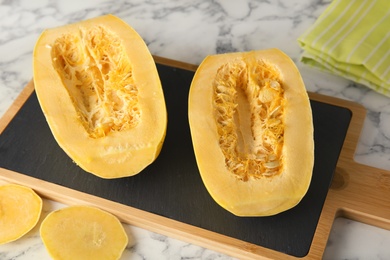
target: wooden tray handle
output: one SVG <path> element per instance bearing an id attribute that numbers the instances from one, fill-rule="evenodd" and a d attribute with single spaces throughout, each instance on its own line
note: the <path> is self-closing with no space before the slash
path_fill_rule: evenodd
<path id="1" fill-rule="evenodd" d="M 360 164 L 350 160 L 345 160 L 341 157 L 335 172 L 334 177 L 322 210 L 316 231 L 313 238 L 312 245 L 308 254 L 304 259 L 314 259 L 311 257 L 322 255 L 326 247 L 329 236 L 335 219 L 339 217 L 342 217 L 381 228 L 390 230 L 390 172 L 380 169 Z"/>
<path id="2" fill-rule="evenodd" d="M 336 217 L 343 217 L 347 218 L 371 225 L 390 230 L 390 172 L 384 170 L 354 162 L 346 162 L 340 161 L 336 170 L 334 180 L 328 195 L 335 197 L 332 200 L 337 208 Z"/>

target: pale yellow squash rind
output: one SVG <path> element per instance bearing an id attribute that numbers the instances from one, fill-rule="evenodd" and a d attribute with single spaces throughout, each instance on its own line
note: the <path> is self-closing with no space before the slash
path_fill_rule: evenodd
<path id="1" fill-rule="evenodd" d="M 308 95 L 299 72 L 292 60 L 285 54 L 277 49 L 271 49 L 240 53 L 232 53 L 207 56 L 197 70 L 190 88 L 189 99 L 189 121 L 194 150 L 198 167 L 205 186 L 212 197 L 219 205 L 237 216 L 265 216 L 274 215 L 287 210 L 298 204 L 306 193 L 310 184 L 314 160 L 314 149 L 312 113 Z M 224 64 L 249 55 L 253 59 L 260 59 L 275 66 L 281 73 L 282 84 L 284 88 L 285 106 L 285 126 L 283 151 L 284 161 L 284 172 L 271 178 L 251 178 L 247 181 L 238 180 L 225 166 L 225 158 L 219 146 L 217 128 L 213 115 L 213 105 L 211 101 L 213 89 L 211 85 L 217 70 Z"/>
<path id="2" fill-rule="evenodd" d="M 0 186 L 0 245 L 14 241 L 20 238 L 34 228 L 38 222 L 42 211 L 42 199 L 31 189 L 27 187 L 15 184 L 8 184 Z"/>
<path id="3" fill-rule="evenodd" d="M 128 243 L 128 237 L 120 221 L 113 215 L 100 209 L 90 206 L 78 205 L 80 206 L 71 206 L 51 212 L 43 221 L 40 228 L 40 234 L 43 242 L 48 252 L 53 259 L 99 259 L 110 260 L 119 259 Z"/>
<path id="4" fill-rule="evenodd" d="M 159 77 L 153 58 L 143 40 L 137 32 L 122 20 L 112 15 L 107 15 L 73 24 L 46 30 L 42 33 L 35 46 L 33 64 L 35 89 L 41 107 L 54 137 L 59 145 L 73 161 L 86 171 L 103 178 L 116 178 L 135 175 L 141 171 L 155 160 L 161 150 L 166 133 L 167 115 L 164 96 Z M 113 132 L 102 138 L 90 138 L 78 118 L 75 107 L 72 103 L 60 77 L 52 65 L 51 46 L 57 38 L 65 34 L 74 33 L 81 27 L 87 28 L 100 25 L 119 37 L 132 66 L 132 73 L 138 89 L 138 105 L 141 112 L 141 119 L 135 128 L 118 132 Z"/>

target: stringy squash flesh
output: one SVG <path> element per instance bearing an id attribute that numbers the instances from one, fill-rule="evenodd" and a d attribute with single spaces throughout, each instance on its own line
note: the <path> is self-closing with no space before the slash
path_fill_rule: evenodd
<path id="1" fill-rule="evenodd" d="M 14 241 L 22 237 L 23 236 L 36 226 L 41 214 L 42 208 L 42 199 L 31 189 L 27 187 L 15 184 L 8 184 L 0 186 L 0 245 Z"/>
<path id="2" fill-rule="evenodd" d="M 160 152 L 166 133 L 167 115 L 162 87 L 154 60 L 143 40 L 134 29 L 118 18 L 112 15 L 103 16 L 56 28 L 45 30 L 37 41 L 34 51 L 34 82 L 38 100 L 52 133 L 60 147 L 66 152 L 73 161 L 86 171 L 103 178 L 116 178 L 130 176 L 137 174 L 154 161 Z"/>
<path id="3" fill-rule="evenodd" d="M 277 214 L 293 207 L 304 197 L 310 184 L 314 159 L 313 123 L 309 99 L 299 71 L 289 57 L 278 49 L 214 55 L 206 57 L 197 70 L 191 85 L 189 96 L 189 121 L 196 159 L 202 179 L 207 189 L 216 202 L 224 208 L 238 216 L 265 216 Z"/>
<path id="4" fill-rule="evenodd" d="M 135 127 L 140 119 L 140 113 L 138 105 L 138 87 L 135 82 L 132 73 L 132 65 L 129 59 L 126 55 L 123 45 L 119 37 L 100 25 L 90 27 L 81 27 L 74 33 L 65 34 L 56 39 L 53 45 L 47 47 L 50 49 L 54 67 L 62 79 L 72 101 L 78 112 L 79 117 L 90 137 L 95 138 L 104 137 L 112 131 L 121 131 Z"/>
<path id="5" fill-rule="evenodd" d="M 272 65 L 260 60 L 254 62 L 241 60 L 234 60 L 221 66 L 218 70 L 212 84 L 214 91 L 212 98 L 219 139 L 219 144 L 226 159 L 226 167 L 241 180 L 245 181 L 251 178 L 269 177 L 280 173 L 282 168 L 282 154 L 284 127 L 283 122 L 283 112 L 284 108 L 283 91 L 279 78 L 279 73 Z"/>
<path id="6" fill-rule="evenodd" d="M 71 206 L 51 212 L 43 221 L 41 225 L 40 234 L 43 242 L 48 252 L 53 259 L 71 259 L 75 260 L 94 259 L 110 260 L 119 259 L 128 243 L 128 237 L 120 221 L 114 216 L 109 213 L 95 207 L 79 205 L 80 206 Z"/>

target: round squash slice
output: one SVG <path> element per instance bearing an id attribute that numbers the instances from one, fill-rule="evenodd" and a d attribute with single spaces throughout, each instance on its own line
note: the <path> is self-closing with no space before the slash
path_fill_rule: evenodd
<path id="1" fill-rule="evenodd" d="M 17 240 L 27 233 L 33 228 L 35 227 L 40 217 L 42 209 L 42 199 L 31 189 L 27 187 L 15 184 L 8 184 L 0 186 L 0 245 Z"/>
<path id="2" fill-rule="evenodd" d="M 37 41 L 34 51 L 33 64 L 35 90 L 41 107 L 55 140 L 74 162 L 86 171 L 104 178 L 116 178 L 135 175 L 155 160 L 161 149 L 165 137 L 167 124 L 167 115 L 162 87 L 154 61 L 145 43 L 135 30 L 118 18 L 112 15 L 103 16 L 56 28 L 45 30 Z"/>
<path id="3" fill-rule="evenodd" d="M 296 206 L 306 193 L 310 184 L 314 160 L 314 148 L 312 114 L 308 95 L 298 69 L 288 56 L 278 49 L 269 49 L 249 52 L 220 54 L 206 57 L 197 70 L 192 82 L 189 95 L 189 123 L 197 163 L 202 179 L 209 193 L 218 204 L 237 216 L 267 216 L 279 213 Z"/>
<path id="4" fill-rule="evenodd" d="M 40 228 L 40 234 L 43 242 L 48 252 L 53 259 L 70 259 L 74 260 L 79 259 L 100 259 L 104 260 L 119 259 L 127 245 L 128 241 L 128 237 L 122 225 L 118 219 L 110 213 L 94 207 L 81 205 L 77 206 L 71 206 L 51 212 L 43 221 Z"/>

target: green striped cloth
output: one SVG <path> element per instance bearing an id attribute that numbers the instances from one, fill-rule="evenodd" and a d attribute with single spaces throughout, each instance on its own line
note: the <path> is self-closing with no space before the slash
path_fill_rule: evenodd
<path id="1" fill-rule="evenodd" d="M 378 92 L 390 97 L 390 0 L 334 0 L 324 12 L 310 28 L 302 35 L 297 39 L 304 51 L 301 60 L 305 64 L 339 75 L 351 80 L 365 85 Z"/>

